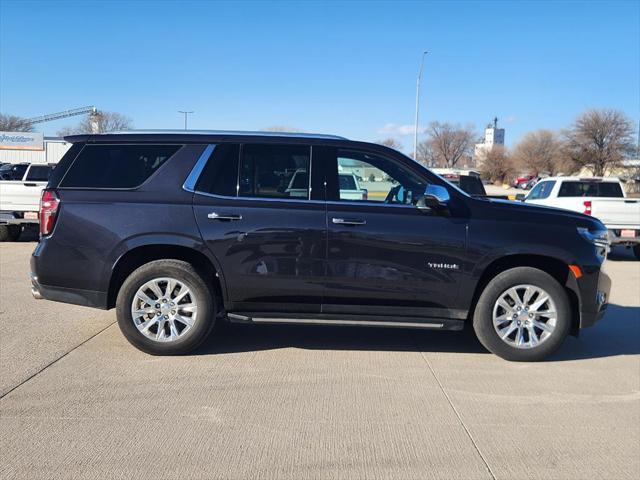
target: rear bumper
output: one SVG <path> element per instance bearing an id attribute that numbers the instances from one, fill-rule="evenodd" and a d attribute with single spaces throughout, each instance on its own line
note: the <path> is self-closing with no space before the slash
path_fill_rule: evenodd
<path id="1" fill-rule="evenodd" d="M 15 224 L 19 225 L 26 224 L 38 224 L 40 220 L 36 219 L 24 219 L 24 212 L 4 211 L 0 211 L 0 225 L 6 224 L 11 225 Z"/>
<path id="2" fill-rule="evenodd" d="M 635 230 L 635 237 L 622 237 L 622 228 L 612 228 L 608 230 L 608 234 L 611 245 L 635 245 L 640 244 L 640 230 L 632 228 L 628 230 Z"/>
<path id="3" fill-rule="evenodd" d="M 107 293 L 105 292 L 49 286 L 40 284 L 37 276 L 33 270 L 33 259 L 32 261 L 32 271 L 30 275 L 31 283 L 31 293 L 35 299 L 42 299 L 102 309 L 107 309 Z"/>

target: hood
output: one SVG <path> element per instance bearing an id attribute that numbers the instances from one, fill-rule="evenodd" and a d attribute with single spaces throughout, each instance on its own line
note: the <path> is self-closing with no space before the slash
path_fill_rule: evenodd
<path id="1" fill-rule="evenodd" d="M 596 218 L 585 214 L 560 208 L 529 204 L 523 202 L 488 198 L 480 200 L 487 211 L 487 215 L 497 219 L 516 221 L 520 220 L 524 223 L 557 224 L 565 225 L 569 222 L 579 227 L 587 228 L 591 230 L 603 230 L 607 228 Z"/>

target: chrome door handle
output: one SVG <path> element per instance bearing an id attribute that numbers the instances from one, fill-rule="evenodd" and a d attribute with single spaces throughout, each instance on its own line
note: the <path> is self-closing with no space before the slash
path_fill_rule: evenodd
<path id="1" fill-rule="evenodd" d="M 363 220 L 353 219 L 335 218 L 332 218 L 332 223 L 336 224 L 347 225 L 357 226 L 360 225 L 365 225 L 367 221 Z"/>
<path id="2" fill-rule="evenodd" d="M 207 215 L 208 219 L 225 220 L 233 221 L 236 220 L 242 220 L 242 215 L 236 214 L 222 215 L 215 212 L 212 212 Z"/>

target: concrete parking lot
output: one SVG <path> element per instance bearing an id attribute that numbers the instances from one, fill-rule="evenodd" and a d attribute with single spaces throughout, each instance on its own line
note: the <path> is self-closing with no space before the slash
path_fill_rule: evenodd
<path id="1" fill-rule="evenodd" d="M 357 478 L 640 479 L 640 264 L 624 251 L 616 252 L 606 266 L 613 280 L 612 302 L 605 319 L 576 339 L 572 337 L 550 361 L 534 364 L 508 363 L 486 352 L 471 333 L 343 328 L 264 326 L 221 326 L 196 355 L 176 358 L 151 357 L 136 350 L 123 339 L 115 323 L 115 313 L 34 300 L 29 293 L 28 260 L 35 243 L 29 241 L 0 245 L 0 478 L 174 479 L 245 478 Z"/>

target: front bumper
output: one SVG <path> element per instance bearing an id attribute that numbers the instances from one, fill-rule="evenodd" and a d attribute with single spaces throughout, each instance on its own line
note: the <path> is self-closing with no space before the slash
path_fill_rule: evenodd
<path id="1" fill-rule="evenodd" d="M 586 328 L 592 326 L 604 316 L 608 304 L 611 287 L 611 282 L 610 278 L 604 270 L 600 270 L 587 275 L 579 280 L 580 284 L 580 328 Z"/>

